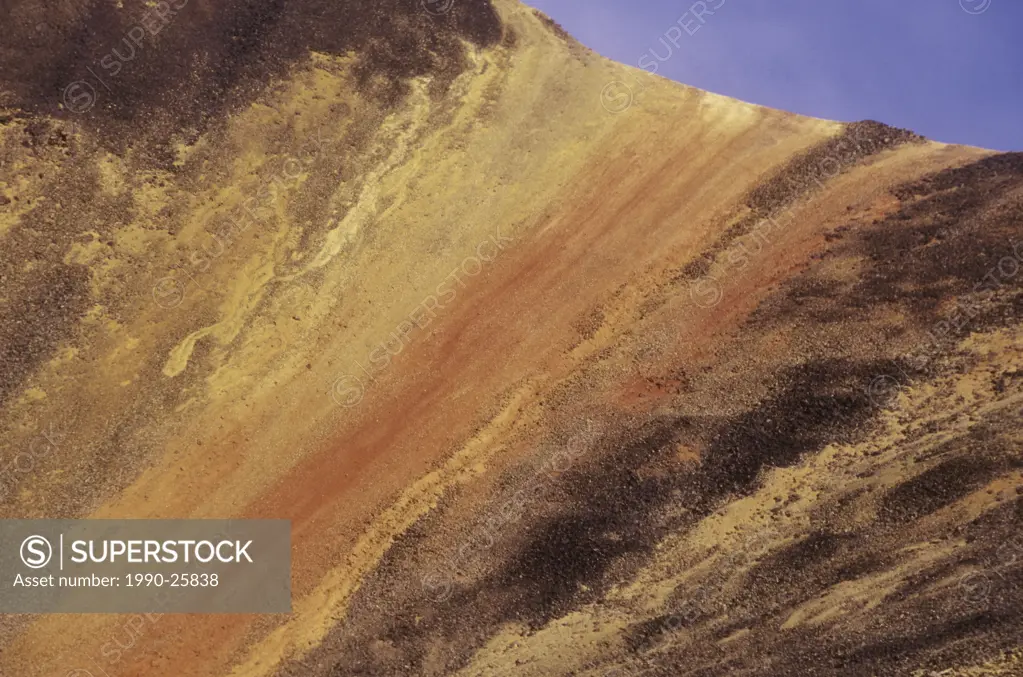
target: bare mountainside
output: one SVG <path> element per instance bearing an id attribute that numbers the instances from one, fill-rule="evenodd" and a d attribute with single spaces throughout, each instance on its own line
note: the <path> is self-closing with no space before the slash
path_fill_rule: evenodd
<path id="1" fill-rule="evenodd" d="M 20 676 L 700 675 L 1023 675 L 1023 513 L 1020 411 L 1023 400 L 1023 156 L 941 144 L 875 122 L 835 123 L 766 109 L 673 83 L 600 58 L 517 0 L 220 2 L 185 0 L 47 4 L 26 0 L 5 3 L 0 52 L 0 493 L 3 517 L 280 518 L 292 520 L 293 613 L 286 615 L 13 615 L 0 618 L 0 674 Z"/>

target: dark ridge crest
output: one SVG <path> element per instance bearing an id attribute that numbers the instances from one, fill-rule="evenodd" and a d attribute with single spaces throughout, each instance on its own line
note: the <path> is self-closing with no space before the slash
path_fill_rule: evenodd
<path id="1" fill-rule="evenodd" d="M 149 138 L 165 143 L 173 134 L 186 130 L 193 135 L 236 108 L 251 101 L 273 80 L 314 51 L 333 55 L 358 54 L 357 72 L 363 85 L 377 75 L 400 91 L 403 80 L 430 72 L 449 79 L 464 67 L 463 40 L 482 47 L 500 42 L 503 28 L 489 0 L 290 0 L 229 0 L 204 4 L 201 0 L 166 0 L 157 4 L 160 14 L 140 0 L 126 0 L 118 10 L 111 0 L 63 5 L 56 13 L 50 4 L 32 0 L 14 0 L 7 9 L 0 56 L 5 66 L 0 85 L 0 106 L 24 113 L 65 117 L 84 125 L 115 150 Z M 83 93 L 94 92 L 93 105 L 87 107 Z"/>
<path id="2" fill-rule="evenodd" d="M 848 124 L 840 135 L 821 142 L 793 158 L 782 168 L 755 187 L 745 196 L 744 203 L 750 212 L 733 225 L 708 249 L 681 269 L 676 277 L 676 281 L 697 279 L 707 274 L 719 254 L 727 249 L 735 239 L 750 232 L 760 221 L 777 218 L 785 208 L 818 189 L 823 188 L 826 183 L 870 156 L 906 143 L 921 142 L 924 138 L 910 131 L 868 120 Z"/>

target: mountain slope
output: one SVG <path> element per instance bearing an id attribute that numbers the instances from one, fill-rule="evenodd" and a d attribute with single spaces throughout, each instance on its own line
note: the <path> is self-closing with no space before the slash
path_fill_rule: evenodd
<path id="1" fill-rule="evenodd" d="M 924 140 L 877 123 L 839 124 L 766 109 L 665 81 L 600 58 L 519 2 L 224 4 L 190 1 L 123 60 L 143 4 L 74 5 L 55 19 L 30 2 L 13 7 L 22 30 L 0 49 L 11 69 L 2 82 L 0 249 L 0 413 L 4 517 L 273 517 L 293 520 L 293 614 L 286 616 L 62 616 L 2 618 L 1 674 L 217 675 L 572 674 L 730 675 L 1017 674 L 1020 646 L 1020 283 L 1023 158 Z M 107 85 L 83 79 L 116 47 L 121 70 Z M 74 38 L 66 49 L 32 31 Z"/>

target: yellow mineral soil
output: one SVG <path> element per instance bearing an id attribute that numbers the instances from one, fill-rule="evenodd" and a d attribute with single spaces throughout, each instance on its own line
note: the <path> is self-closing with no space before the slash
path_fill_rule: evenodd
<path id="1" fill-rule="evenodd" d="M 4 517 L 283 518 L 293 523 L 293 612 L 285 615 L 11 615 L 0 620 L 0 675 L 105 677 L 452 674 L 466 675 L 787 674 L 813 665 L 847 674 L 1019 675 L 1019 634 L 1003 610 L 1023 589 L 1016 562 L 983 549 L 988 520 L 1019 526 L 1023 330 L 1019 323 L 1019 278 L 1005 275 L 989 295 L 963 290 L 999 264 L 1023 199 L 1023 162 L 989 152 L 772 110 L 691 88 L 606 60 L 563 34 L 549 19 L 515 0 L 494 0 L 503 37 L 483 47 L 465 43 L 463 69 L 447 82 L 431 71 L 409 77 L 399 98 L 383 98 L 360 79 L 355 56 L 310 52 L 219 124 L 175 141 L 172 161 L 153 164 L 135 148 L 116 152 L 63 117 L 34 114 L 70 139 L 73 154 L 25 150 L 19 141 L 36 118 L 17 117 L 1 127 L 0 195 L 20 198 L 0 210 L 0 248 L 46 202 L 60 201 L 67 220 L 83 219 L 65 250 L 6 250 L 0 257 L 81 275 L 81 310 L 1 399 Z M 452 567 L 452 555 L 478 536 L 478 527 L 573 439 L 586 453 L 550 473 L 490 546 Z M 987 309 L 923 349 L 966 298 Z M 985 601 L 960 584 L 972 572 L 992 585 Z M 825 648 L 854 641 L 865 647 L 829 664 Z M 946 261 L 983 261 L 978 274 L 945 266 Z M 961 221 L 991 235 L 988 241 L 954 231 Z M 4 287 L 0 294 L 11 309 L 27 291 Z M 884 258 L 901 249 L 915 253 L 902 265 Z M 36 284 L 60 285 L 60 276 L 40 273 Z M 871 147 L 851 157 L 843 139 Z M 965 171 L 948 186 L 931 176 Z M 926 369 L 901 360 L 926 352 Z M 960 221 L 928 230 L 953 211 Z M 105 231 L 87 224 L 108 215 Z"/>

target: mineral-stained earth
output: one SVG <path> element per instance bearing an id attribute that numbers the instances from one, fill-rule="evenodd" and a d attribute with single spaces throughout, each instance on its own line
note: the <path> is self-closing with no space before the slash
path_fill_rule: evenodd
<path id="1" fill-rule="evenodd" d="M 19 677 L 618 676 L 1023 676 L 1023 156 L 939 143 L 876 122 L 836 123 L 763 108 L 684 86 L 601 58 L 518 0 L 76 0 L 4 2 L 0 57 L 0 517 L 279 518 L 292 520 L 293 613 L 276 615 L 11 615 L 0 617 L 0 674 Z"/>

